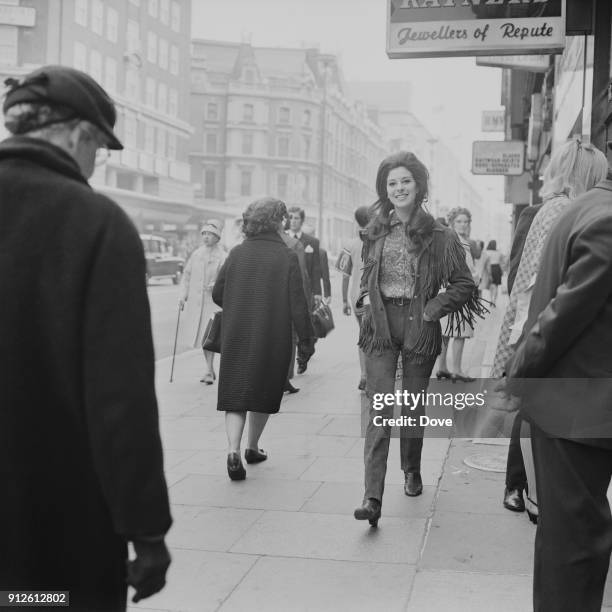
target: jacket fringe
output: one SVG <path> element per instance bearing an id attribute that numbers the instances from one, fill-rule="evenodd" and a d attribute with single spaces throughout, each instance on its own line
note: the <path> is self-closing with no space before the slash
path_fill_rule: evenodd
<path id="1" fill-rule="evenodd" d="M 450 336 L 460 335 L 467 325 L 474 329 L 477 316 L 483 320 L 486 314 L 490 314 L 490 310 L 484 304 L 492 304 L 483 298 L 479 298 L 476 290 L 471 297 L 462 305 L 460 309 L 447 315 L 447 325 L 443 335 Z"/>
<path id="2" fill-rule="evenodd" d="M 390 339 L 385 339 L 375 338 L 375 331 L 371 309 L 368 308 L 367 312 L 363 316 L 361 321 L 359 338 L 358 343 L 358 347 L 362 349 L 365 353 L 376 353 L 391 349 L 392 347 L 392 343 Z"/>
<path id="3" fill-rule="evenodd" d="M 412 349 L 403 352 L 406 360 L 417 364 L 421 364 L 431 360 L 441 352 L 442 338 L 441 326 L 437 323 L 432 324 L 424 323 L 422 327 L 415 345 Z"/>

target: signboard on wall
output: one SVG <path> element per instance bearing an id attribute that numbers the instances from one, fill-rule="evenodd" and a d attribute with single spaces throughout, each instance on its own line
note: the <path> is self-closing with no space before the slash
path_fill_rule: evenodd
<path id="1" fill-rule="evenodd" d="M 546 72 L 550 67 L 550 59 L 548 55 L 509 55 L 507 56 L 486 56 L 476 58 L 476 64 L 480 66 L 495 67 L 519 70 L 523 70 L 533 72 Z"/>
<path id="2" fill-rule="evenodd" d="M 0 24 L 7 25 L 32 27 L 35 25 L 36 11 L 34 8 L 28 7 L 17 6 L 0 3 Z"/>
<path id="3" fill-rule="evenodd" d="M 476 141 L 473 143 L 472 158 L 472 173 L 479 175 L 496 175 L 517 176 L 523 174 L 524 170 L 524 162 L 525 144 L 521 141 Z"/>
<path id="4" fill-rule="evenodd" d="M 565 10 L 566 0 L 387 0 L 387 55 L 391 58 L 502 55 L 561 53 L 565 42 Z"/>
<path id="5" fill-rule="evenodd" d="M 482 117 L 481 130 L 484 132 L 505 132 L 505 110 L 497 110 L 495 111 L 482 111 Z"/>

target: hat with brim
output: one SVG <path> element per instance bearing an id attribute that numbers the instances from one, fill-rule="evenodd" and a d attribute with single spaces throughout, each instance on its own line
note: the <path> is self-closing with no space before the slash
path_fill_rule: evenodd
<path id="1" fill-rule="evenodd" d="M 219 238 L 221 238 L 222 231 L 223 227 L 223 223 L 216 219 L 210 219 L 205 223 L 201 229 L 201 233 L 209 232 L 215 235 Z"/>
<path id="2" fill-rule="evenodd" d="M 92 78 L 88 74 L 70 67 L 51 65 L 40 68 L 25 76 L 21 82 L 13 84 L 6 95 L 3 107 L 5 115 L 9 108 L 17 104 L 28 103 L 56 104 L 68 107 L 74 111 L 74 117 L 88 121 L 98 128 L 105 135 L 107 140 L 106 144 L 109 149 L 120 150 L 124 147 L 113 131 L 116 121 L 116 111 L 113 101 L 103 88 Z"/>

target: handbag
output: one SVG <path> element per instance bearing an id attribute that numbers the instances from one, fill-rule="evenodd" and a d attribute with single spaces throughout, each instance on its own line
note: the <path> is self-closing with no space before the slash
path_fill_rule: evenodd
<path id="1" fill-rule="evenodd" d="M 322 302 L 315 307 L 312 313 L 312 319 L 314 331 L 317 338 L 325 338 L 335 327 L 331 310 L 327 304 Z"/>
<path id="2" fill-rule="evenodd" d="M 353 265 L 351 253 L 347 248 L 343 248 L 336 261 L 335 268 L 342 273 L 348 276 L 351 276 Z"/>
<path id="3" fill-rule="evenodd" d="M 218 353 L 221 353 L 221 339 L 222 317 L 222 311 L 216 311 L 209 320 L 205 329 L 202 341 L 202 350 Z"/>

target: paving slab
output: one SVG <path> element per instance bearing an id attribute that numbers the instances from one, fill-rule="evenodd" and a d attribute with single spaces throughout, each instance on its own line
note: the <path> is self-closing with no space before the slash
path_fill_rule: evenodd
<path id="1" fill-rule="evenodd" d="M 321 456 L 336 457 L 345 456 L 354 444 L 354 439 L 341 436 L 302 435 L 296 434 L 289 436 L 272 432 L 264 431 L 261 441 L 261 446 L 271 453 L 281 458 L 285 456 L 307 456 L 316 458 Z"/>
<path id="2" fill-rule="evenodd" d="M 269 612 L 354 612 L 380 610 L 401 612 L 405 609 L 414 573 L 414 566 L 399 564 L 394 565 L 371 563 L 362 563 L 322 560 L 264 557 L 259 559 L 249 573 L 220 608 L 220 612 L 242 612 L 246 610 L 259 610 Z"/>
<path id="3" fill-rule="evenodd" d="M 175 505 L 172 511 L 174 522 L 168 536 L 167 541 L 171 547 L 175 548 L 227 552 L 238 539 L 260 518 L 264 511 L 244 509 L 183 506 Z"/>
<path id="4" fill-rule="evenodd" d="M 437 438 L 426 438 L 423 445 L 422 456 L 422 460 L 441 460 L 445 458 L 452 440 Z M 345 457 L 363 458 L 364 442 L 364 438 L 354 441 L 350 449 L 346 454 Z M 391 441 L 389 455 L 389 461 L 399 462 L 399 443 Z"/>
<path id="5" fill-rule="evenodd" d="M 413 584 L 413 588 L 407 612 L 436 612 L 440 611 L 467 612 L 526 612 L 532 609 L 532 578 L 528 575 L 499 575 L 487 573 L 477 573 L 446 571 L 425 571 L 417 571 Z"/>
<path id="6" fill-rule="evenodd" d="M 340 436 L 356 438 L 362 438 L 360 416 L 358 415 L 351 416 L 336 416 L 331 418 L 324 428 L 321 429 L 319 433 L 321 435 Z"/>
<path id="7" fill-rule="evenodd" d="M 166 470 L 172 470 L 177 466 L 197 453 L 197 451 L 193 450 L 176 450 L 168 449 L 164 451 L 164 466 Z"/>
<path id="8" fill-rule="evenodd" d="M 273 452 L 268 448 L 269 460 L 258 464 L 249 465 L 243 462 L 247 470 L 249 478 L 291 479 L 298 479 L 312 464 L 317 459 L 313 456 L 280 455 Z M 197 452 L 180 464 L 177 469 L 190 474 L 220 475 L 226 473 L 227 451 L 223 450 L 206 450 Z"/>
<path id="9" fill-rule="evenodd" d="M 363 482 L 364 476 L 364 464 L 362 458 L 338 458 L 320 457 L 301 475 L 300 480 L 309 480 L 333 482 Z M 421 473 L 424 485 L 435 485 L 439 479 L 442 467 L 442 460 L 424 460 L 421 464 Z M 399 456 L 396 461 L 387 461 L 386 484 L 404 484 L 404 473 L 399 466 Z"/>
<path id="10" fill-rule="evenodd" d="M 231 552 L 261 555 L 311 558 L 353 561 L 414 564 L 417 560 L 425 527 L 425 519 L 404 519 L 389 517 L 382 517 L 378 529 L 370 527 L 366 521 L 355 521 L 353 517 L 324 514 L 270 511 L 265 513 L 232 548 Z"/>
<path id="11" fill-rule="evenodd" d="M 226 599 L 258 559 L 254 556 L 191 550 L 171 549 L 172 561 L 167 576 L 167 585 L 161 592 L 142 602 L 149 609 L 176 612 L 212 612 L 218 609 L 222 602 Z M 144 609 L 140 604 L 131 609 L 138 610 Z"/>
<path id="12" fill-rule="evenodd" d="M 301 512 L 309 512 L 329 514 L 337 514 L 347 517 L 351 517 L 355 508 L 359 506 L 363 498 L 364 490 L 362 483 L 348 483 L 326 482 L 314 494 L 300 509 Z M 432 486 L 423 486 L 423 495 L 416 497 L 408 497 L 404 494 L 403 487 L 396 485 L 386 486 L 383 503 L 383 517 L 418 518 L 426 518 L 431 515 L 436 489 Z"/>
<path id="13" fill-rule="evenodd" d="M 492 515 L 436 511 L 432 520 L 420 566 L 425 569 L 446 569 L 469 572 L 489 572 L 515 574 L 531 574 L 533 567 L 533 556 L 535 532 L 533 525 L 520 514 Z"/>
<path id="14" fill-rule="evenodd" d="M 304 481 L 271 480 L 262 478 L 249 478 L 248 473 L 245 481 L 232 482 L 226 477 L 190 474 L 171 487 L 170 492 L 173 503 L 182 505 L 279 510 L 297 511 L 313 494 L 319 487 L 321 483 Z"/>
<path id="15" fill-rule="evenodd" d="M 266 431 L 274 435 L 317 434 L 330 423 L 330 417 L 322 414 L 293 414 L 281 412 L 271 416 L 266 426 Z M 225 431 L 225 424 L 223 422 L 215 428 L 215 431 Z"/>

